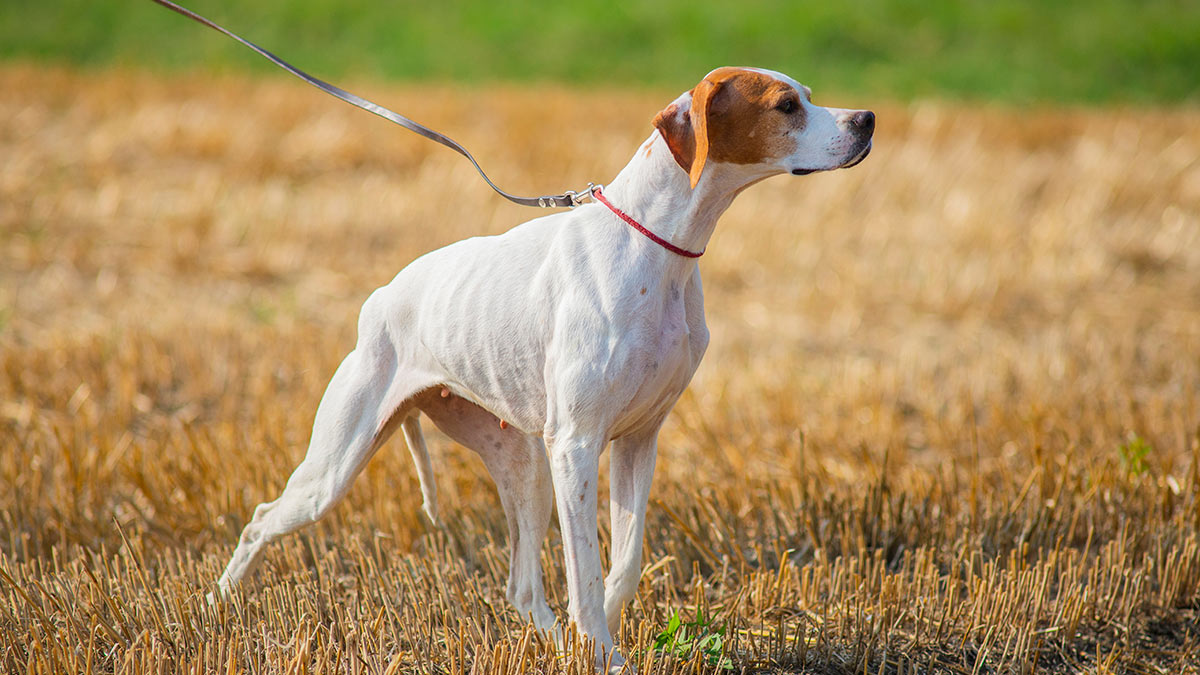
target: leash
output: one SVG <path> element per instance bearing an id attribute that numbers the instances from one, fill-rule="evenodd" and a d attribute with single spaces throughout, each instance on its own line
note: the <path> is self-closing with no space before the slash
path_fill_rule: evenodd
<path id="1" fill-rule="evenodd" d="M 499 188 L 486 174 L 471 153 L 458 143 L 446 136 L 386 108 L 310 75 L 263 48 L 237 35 L 217 24 L 168 0 L 151 0 L 154 2 L 217 31 L 237 41 L 297 77 L 331 95 L 392 122 L 458 152 L 471 162 L 486 183 L 497 193 L 506 199 L 519 205 L 545 208 L 576 207 L 592 196 L 597 188 L 592 184 L 580 192 L 569 190 L 561 194 L 537 197 L 524 197 L 512 195 Z"/>
<path id="2" fill-rule="evenodd" d="M 452 139 L 393 111 L 306 73 L 267 50 L 243 38 L 206 18 L 168 0 L 151 0 L 156 3 L 221 33 L 249 48 L 281 68 L 323 91 L 350 104 L 372 113 L 453 150 L 468 159 L 486 183 L 497 193 L 509 201 L 520 205 L 544 208 L 575 207 L 593 197 L 602 203 L 621 219 L 642 234 L 668 251 L 687 258 L 699 258 L 705 251 L 693 252 L 674 245 L 658 236 L 616 207 L 603 196 L 601 186 L 590 183 L 584 190 L 577 192 L 572 190 L 556 195 L 533 197 L 515 196 L 499 188 L 487 175 L 472 154 L 461 145 Z"/>

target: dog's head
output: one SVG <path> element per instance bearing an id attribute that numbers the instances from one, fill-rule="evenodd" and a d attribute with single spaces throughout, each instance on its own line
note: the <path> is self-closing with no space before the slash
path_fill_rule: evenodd
<path id="1" fill-rule="evenodd" d="M 692 90 L 682 95 L 655 117 L 654 124 L 664 137 L 676 161 L 689 177 L 694 189 L 706 166 L 713 163 L 727 163 L 741 165 L 764 177 L 780 173 L 803 175 L 817 171 L 851 167 L 862 161 L 870 151 L 875 123 L 874 112 L 821 107 L 811 103 L 811 90 L 782 73 L 752 68 L 725 67 L 712 71 Z"/>

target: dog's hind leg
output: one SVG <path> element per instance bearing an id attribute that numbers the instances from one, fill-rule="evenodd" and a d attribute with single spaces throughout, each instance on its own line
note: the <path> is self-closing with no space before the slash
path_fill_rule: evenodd
<path id="1" fill-rule="evenodd" d="M 399 367 L 398 357 L 376 306 L 368 300 L 360 320 L 358 345 L 339 365 L 317 409 L 310 444 L 304 459 L 294 471 L 278 499 L 258 506 L 250 523 L 245 526 L 236 549 L 218 583 L 219 592 L 223 595 L 257 566 L 268 543 L 286 534 L 316 522 L 333 508 L 347 492 L 353 481 L 374 453 L 406 416 L 415 391 L 406 388 L 408 380 L 420 379 Z"/>
<path id="2" fill-rule="evenodd" d="M 478 453 L 495 482 L 506 517 L 510 540 L 510 570 L 506 596 L 521 615 L 530 618 L 537 628 L 547 630 L 554 626 L 555 618 L 546 601 L 543 587 L 540 551 L 548 529 L 553 510 L 553 489 L 544 445 L 539 437 L 526 434 L 510 426 L 502 429 L 499 419 L 478 405 L 456 396 L 446 397 L 422 395 L 416 403 L 444 433 L 454 440 Z"/>
<path id="3" fill-rule="evenodd" d="M 439 520 L 438 516 L 437 491 L 430 458 L 420 425 L 418 412 L 414 410 L 406 416 L 400 425 L 416 467 L 423 499 L 423 510 L 434 525 L 438 524 Z"/>

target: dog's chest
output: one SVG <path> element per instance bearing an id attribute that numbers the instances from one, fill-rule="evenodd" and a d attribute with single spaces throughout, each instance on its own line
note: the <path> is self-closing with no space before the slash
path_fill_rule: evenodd
<path id="1" fill-rule="evenodd" d="M 650 302 L 642 303 L 633 326 L 627 334 L 632 342 L 627 373 L 634 385 L 631 398 L 623 410 L 618 426 L 627 430 L 665 415 L 686 387 L 694 371 L 698 358 L 692 353 L 690 322 L 703 321 L 703 317 L 688 317 L 681 284 L 665 287 L 661 304 Z"/>

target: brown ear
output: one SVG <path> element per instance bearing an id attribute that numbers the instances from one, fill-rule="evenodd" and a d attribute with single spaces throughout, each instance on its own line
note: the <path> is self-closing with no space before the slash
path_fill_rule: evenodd
<path id="1" fill-rule="evenodd" d="M 689 172 L 691 188 L 695 188 L 700 178 L 708 156 L 710 147 L 708 131 L 709 104 L 720 86 L 719 82 L 715 83 L 706 79 L 700 82 L 692 91 L 692 101 L 690 114 L 695 142 L 694 156 Z"/>
<path id="2" fill-rule="evenodd" d="M 661 133 L 678 165 L 683 169 L 685 173 L 689 173 L 695 156 L 696 143 L 688 111 L 681 112 L 678 104 L 673 103 L 658 113 L 652 123 Z"/>
<path id="3" fill-rule="evenodd" d="M 677 163 L 689 175 L 691 188 L 695 188 L 705 165 L 709 153 L 708 126 L 708 109 L 712 96 L 720 85 L 705 80 L 692 90 L 691 110 L 681 113 L 677 103 L 671 104 L 654 118 L 653 124 L 662 134 Z"/>

